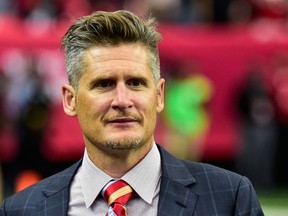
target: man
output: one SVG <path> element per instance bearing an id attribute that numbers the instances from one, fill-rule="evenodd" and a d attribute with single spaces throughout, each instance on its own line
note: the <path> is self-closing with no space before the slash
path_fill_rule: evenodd
<path id="1" fill-rule="evenodd" d="M 248 179 L 239 175 L 210 165 L 179 160 L 175 158 L 155 143 L 153 134 L 155 129 L 157 113 L 161 112 L 164 107 L 164 79 L 160 77 L 159 60 L 157 44 L 160 39 L 160 35 L 156 30 L 153 19 L 143 20 L 128 11 L 117 11 L 115 12 L 96 12 L 89 16 L 81 18 L 72 25 L 63 38 L 63 47 L 65 51 L 69 84 L 63 85 L 62 90 L 64 111 L 68 116 L 77 117 L 83 133 L 85 148 L 83 159 L 68 169 L 44 180 L 14 195 L 3 202 L 0 212 L 0 216 L 65 215 L 106 215 L 107 211 L 111 215 L 145 215 L 152 216 L 161 215 L 165 216 L 194 215 L 263 215 L 262 211 L 253 188 Z M 116 192 L 109 186 L 119 184 Z"/>

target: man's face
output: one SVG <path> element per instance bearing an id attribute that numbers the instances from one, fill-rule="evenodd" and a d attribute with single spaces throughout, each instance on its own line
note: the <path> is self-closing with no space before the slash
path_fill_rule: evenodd
<path id="1" fill-rule="evenodd" d="M 162 78 L 156 85 L 149 64 L 147 52 L 143 46 L 136 44 L 126 44 L 115 47 L 93 47 L 87 50 L 85 54 L 84 61 L 87 67 L 79 81 L 78 90 L 76 93 L 71 86 L 63 87 L 63 97 L 69 106 L 64 107 L 65 112 L 72 117 L 77 115 L 83 134 L 86 145 L 90 146 L 92 145 L 101 150 L 118 150 L 137 149 L 144 145 L 152 145 L 154 139 L 153 135 L 156 123 L 156 114 L 162 111 L 164 104 L 164 81 Z"/>

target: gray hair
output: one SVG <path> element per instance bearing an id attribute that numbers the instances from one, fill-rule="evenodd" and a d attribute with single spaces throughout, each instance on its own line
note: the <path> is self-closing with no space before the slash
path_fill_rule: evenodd
<path id="1" fill-rule="evenodd" d="M 149 65 L 153 75 L 156 84 L 160 78 L 160 65 L 158 47 L 158 43 L 161 38 L 161 34 L 156 29 L 156 21 L 152 18 L 145 20 L 126 10 L 118 10 L 120 11 L 111 12 L 97 11 L 88 16 L 85 16 L 77 20 L 68 30 L 62 39 L 62 48 L 65 52 L 66 70 L 67 68 L 68 79 L 69 83 L 77 89 L 79 80 L 85 70 L 85 65 L 83 61 L 84 51 L 93 46 L 117 46 L 122 44 L 137 43 L 141 44 L 149 52 Z"/>

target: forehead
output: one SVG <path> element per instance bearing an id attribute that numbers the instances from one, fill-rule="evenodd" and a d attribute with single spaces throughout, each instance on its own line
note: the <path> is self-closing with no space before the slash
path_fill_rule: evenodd
<path id="1" fill-rule="evenodd" d="M 85 51 L 82 62 L 84 67 L 83 72 L 79 78 L 79 82 L 92 82 L 98 79 L 115 79 L 122 78 L 129 79 L 135 77 L 146 79 L 148 81 L 154 82 L 154 77 L 149 62 L 148 52 L 143 45 L 139 44 L 123 44 L 118 46 L 95 46 L 91 47 Z"/>
<path id="2" fill-rule="evenodd" d="M 99 67 L 103 68 L 108 67 L 120 67 L 147 66 L 148 62 L 148 58 L 147 51 L 144 46 L 137 44 L 125 44 L 117 46 L 94 46 L 87 49 L 84 56 L 85 62 L 88 66 Z"/>

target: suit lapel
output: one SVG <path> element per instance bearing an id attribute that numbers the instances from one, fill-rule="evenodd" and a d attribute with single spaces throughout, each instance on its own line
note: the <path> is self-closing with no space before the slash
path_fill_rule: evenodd
<path id="1" fill-rule="evenodd" d="M 50 183 L 42 190 L 43 193 L 47 198 L 38 203 L 36 211 L 36 216 L 49 215 L 66 216 L 67 214 L 69 201 L 70 185 L 76 172 L 79 167 L 81 163 L 81 161 L 80 161 L 75 164 L 64 171 L 58 174 L 51 178 L 52 179 Z"/>
<path id="2" fill-rule="evenodd" d="M 69 188 L 67 187 L 62 190 L 52 195 L 47 197 L 48 198 L 44 200 L 37 205 L 36 216 L 50 215 L 65 216 L 67 215 L 69 200 Z"/>
<path id="3" fill-rule="evenodd" d="M 162 176 L 160 190 L 158 208 L 158 216 L 171 215 L 175 216 L 188 215 L 192 215 L 196 206 L 198 195 L 189 188 L 196 182 L 192 175 L 181 161 L 177 159 L 171 155 L 162 148 L 158 146 L 161 155 L 162 165 Z"/>

